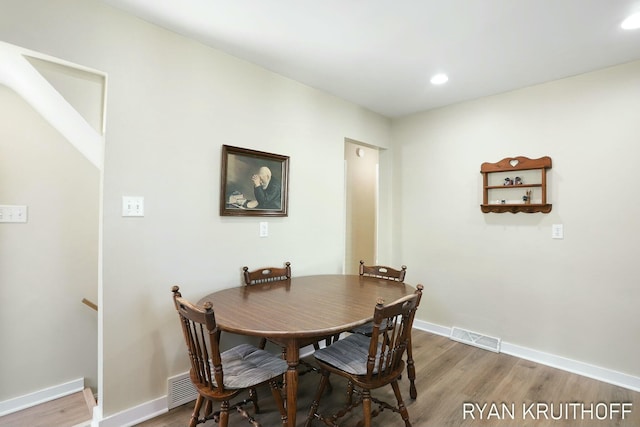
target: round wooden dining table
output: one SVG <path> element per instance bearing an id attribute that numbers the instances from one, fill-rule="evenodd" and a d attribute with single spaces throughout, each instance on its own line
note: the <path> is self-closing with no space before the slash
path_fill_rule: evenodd
<path id="1" fill-rule="evenodd" d="M 264 337 L 285 347 L 288 369 L 286 373 L 288 426 L 294 427 L 296 423 L 298 376 L 297 368 L 300 356 L 300 348 L 327 337 L 347 331 L 371 321 L 378 297 L 389 303 L 415 291 L 414 287 L 408 284 L 357 275 L 315 275 L 296 277 L 281 281 L 224 289 L 205 296 L 198 303 L 203 304 L 208 301 L 212 303 L 218 327 L 223 331 L 250 336 Z"/>

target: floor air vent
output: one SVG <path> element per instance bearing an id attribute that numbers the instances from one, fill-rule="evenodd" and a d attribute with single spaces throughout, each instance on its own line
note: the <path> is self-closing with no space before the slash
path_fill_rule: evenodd
<path id="1" fill-rule="evenodd" d="M 186 373 L 168 378 L 168 394 L 167 396 L 168 410 L 194 400 L 197 398 L 197 392 L 191 381 L 188 373 Z"/>
<path id="2" fill-rule="evenodd" d="M 481 348 L 498 353 L 500 352 L 500 338 L 491 337 L 484 335 L 459 328 L 453 327 L 451 331 L 450 339 Z"/>

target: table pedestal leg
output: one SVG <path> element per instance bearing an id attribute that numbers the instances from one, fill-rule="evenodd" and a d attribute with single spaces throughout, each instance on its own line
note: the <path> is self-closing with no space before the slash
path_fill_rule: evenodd
<path id="1" fill-rule="evenodd" d="M 299 363 L 299 348 L 297 342 L 292 342 L 287 345 L 286 354 L 286 358 L 288 366 L 288 369 L 285 375 L 286 377 L 286 385 L 287 399 L 286 404 L 288 419 L 288 427 L 295 427 L 296 423 L 297 407 L 298 372 L 297 368 Z"/>

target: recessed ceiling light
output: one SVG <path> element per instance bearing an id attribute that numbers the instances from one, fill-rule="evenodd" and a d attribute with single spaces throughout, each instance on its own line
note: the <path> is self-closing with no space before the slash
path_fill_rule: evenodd
<path id="1" fill-rule="evenodd" d="M 636 29 L 640 28 L 640 12 L 629 16 L 621 23 L 621 28 L 626 29 Z"/>
<path id="2" fill-rule="evenodd" d="M 432 85 L 440 85 L 446 83 L 448 80 L 448 76 L 443 73 L 433 75 L 430 81 Z"/>

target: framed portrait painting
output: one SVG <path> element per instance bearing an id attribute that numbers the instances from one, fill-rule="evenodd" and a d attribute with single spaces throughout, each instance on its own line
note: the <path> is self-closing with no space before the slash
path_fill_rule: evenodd
<path id="1" fill-rule="evenodd" d="M 220 216 L 288 216 L 288 185 L 289 157 L 287 156 L 231 146 L 222 145 L 222 154 L 220 202 Z"/>

